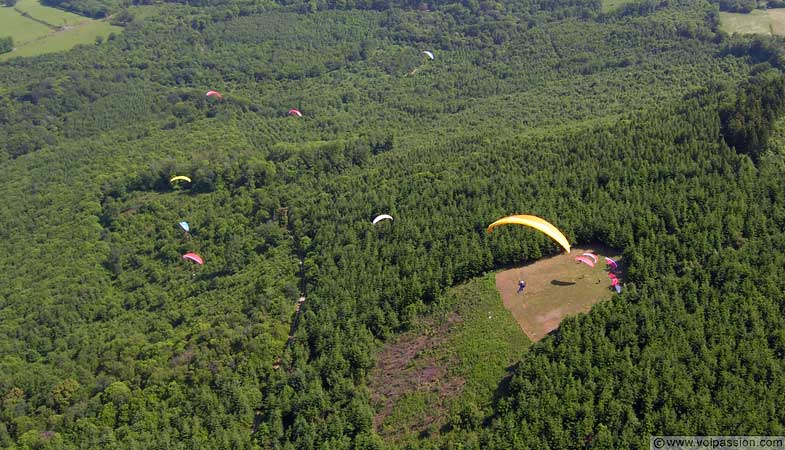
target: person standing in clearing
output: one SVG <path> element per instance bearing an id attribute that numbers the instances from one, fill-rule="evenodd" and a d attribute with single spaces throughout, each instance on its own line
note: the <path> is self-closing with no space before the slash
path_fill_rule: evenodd
<path id="1" fill-rule="evenodd" d="M 518 284 L 518 289 L 517 293 L 522 293 L 524 289 L 526 286 L 526 284 L 524 280 L 520 280 Z"/>

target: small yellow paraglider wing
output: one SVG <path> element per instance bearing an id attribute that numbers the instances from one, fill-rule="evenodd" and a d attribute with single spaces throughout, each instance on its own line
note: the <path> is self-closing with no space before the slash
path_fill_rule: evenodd
<path id="1" fill-rule="evenodd" d="M 175 176 L 170 179 L 170 183 L 174 183 L 175 181 L 182 180 L 186 181 L 190 183 L 192 181 L 189 177 L 185 176 Z"/>
<path id="2" fill-rule="evenodd" d="M 545 220 L 535 216 L 527 215 L 513 215 L 498 220 L 489 225 L 487 229 L 489 233 L 496 227 L 501 225 L 514 224 L 526 226 L 530 227 L 542 232 L 551 238 L 563 247 L 568 254 L 570 251 L 570 244 L 566 237 L 554 226 Z"/>

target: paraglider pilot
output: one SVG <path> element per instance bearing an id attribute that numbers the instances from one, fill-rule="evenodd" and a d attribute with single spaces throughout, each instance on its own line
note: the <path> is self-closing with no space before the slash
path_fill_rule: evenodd
<path id="1" fill-rule="evenodd" d="M 524 280 L 520 280 L 518 284 L 518 289 L 517 293 L 522 293 L 524 289 L 526 286 L 526 284 Z"/>

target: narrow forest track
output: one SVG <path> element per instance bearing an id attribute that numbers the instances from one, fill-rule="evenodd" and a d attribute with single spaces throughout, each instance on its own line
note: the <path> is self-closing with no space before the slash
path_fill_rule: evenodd
<path id="1" fill-rule="evenodd" d="M 291 324 L 289 333 L 288 338 L 283 350 L 282 354 L 288 349 L 290 348 L 294 341 L 294 334 L 296 330 L 299 323 L 301 308 L 307 298 L 304 296 L 300 296 L 295 307 L 295 312 L 294 317 Z M 281 356 L 279 356 L 273 366 L 274 370 L 280 368 L 281 360 Z"/>
<path id="2" fill-rule="evenodd" d="M 297 303 L 295 306 L 295 313 L 291 325 L 287 341 L 284 346 L 282 353 L 276 359 L 273 365 L 273 369 L 280 369 L 282 361 L 282 356 L 291 346 L 294 342 L 294 334 L 299 323 L 302 306 L 305 302 L 306 298 L 303 294 L 298 299 Z M 254 422 L 251 433 L 252 435 L 256 433 L 264 417 L 262 413 L 261 409 L 257 409 L 255 413 Z"/>
<path id="3" fill-rule="evenodd" d="M 300 295 L 295 306 L 294 315 L 290 327 L 288 338 L 283 348 L 281 353 L 276 359 L 273 365 L 273 369 L 277 370 L 281 368 L 282 361 L 282 357 L 293 344 L 295 340 L 294 336 L 299 323 L 303 306 L 306 300 L 306 287 L 304 267 L 304 259 L 299 257 L 300 261 L 299 266 L 299 275 L 301 287 Z M 264 418 L 261 408 L 256 410 L 253 424 L 251 432 L 252 435 L 257 433 L 258 429 Z"/>

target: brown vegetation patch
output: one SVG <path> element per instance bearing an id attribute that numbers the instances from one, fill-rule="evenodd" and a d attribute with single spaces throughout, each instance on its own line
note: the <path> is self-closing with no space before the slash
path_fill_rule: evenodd
<path id="1" fill-rule="evenodd" d="M 430 414 L 422 415 L 413 426 L 413 430 L 423 432 L 437 419 L 441 417 L 447 400 L 461 391 L 465 381 L 459 377 L 450 377 L 446 369 L 451 361 L 435 358 L 433 350 L 448 338 L 451 327 L 462 320 L 457 314 L 453 313 L 448 316 L 444 322 L 437 326 L 429 326 L 424 333 L 407 333 L 385 347 L 378 357 L 376 365 L 371 375 L 369 386 L 374 404 L 379 405 L 378 412 L 374 418 L 374 425 L 377 431 L 382 431 L 382 423 L 392 414 L 396 401 L 407 394 L 419 392 L 434 392 L 439 399 L 439 404 L 431 406 Z"/>

